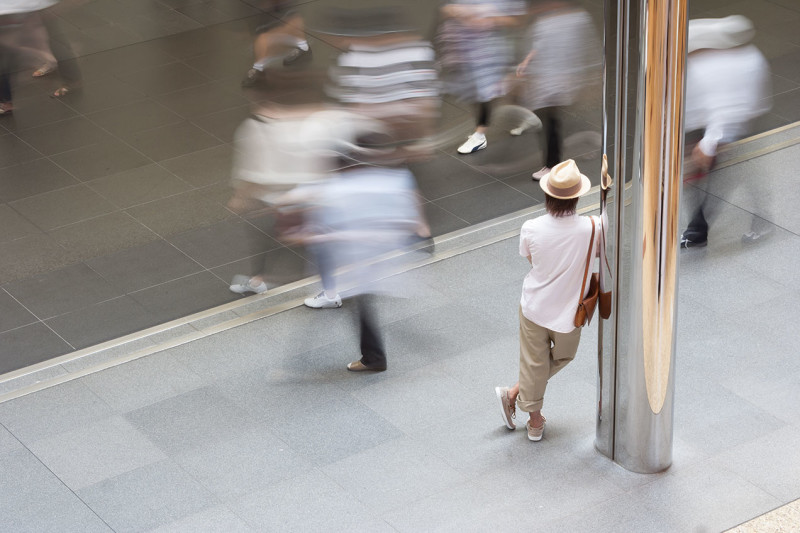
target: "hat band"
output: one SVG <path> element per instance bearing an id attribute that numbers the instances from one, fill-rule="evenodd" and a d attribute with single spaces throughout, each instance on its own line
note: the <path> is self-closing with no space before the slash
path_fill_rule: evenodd
<path id="1" fill-rule="evenodd" d="M 548 180 L 547 184 L 549 189 L 554 193 L 559 196 L 570 196 L 576 194 L 581 190 L 582 186 L 581 181 L 574 185 L 570 187 L 562 188 L 555 186 Z"/>

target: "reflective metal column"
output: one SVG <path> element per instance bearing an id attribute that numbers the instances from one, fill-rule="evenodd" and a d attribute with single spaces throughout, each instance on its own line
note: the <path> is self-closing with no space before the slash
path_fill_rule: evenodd
<path id="1" fill-rule="evenodd" d="M 631 471 L 651 473 L 667 469 L 672 462 L 672 432 L 675 360 L 674 356 L 677 283 L 679 204 L 683 148 L 683 111 L 687 21 L 686 0 L 605 0 L 604 152 L 609 156 L 609 172 L 615 179 L 615 186 L 601 197 L 609 221 L 607 251 L 608 269 L 603 259 L 603 283 L 614 290 L 614 304 L 611 317 L 600 324 L 598 407 L 596 448 Z"/>

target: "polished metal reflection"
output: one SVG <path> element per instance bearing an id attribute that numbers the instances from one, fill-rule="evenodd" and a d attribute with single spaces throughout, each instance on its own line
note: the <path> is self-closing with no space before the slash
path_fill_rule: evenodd
<path id="1" fill-rule="evenodd" d="M 611 170 L 618 183 L 609 217 L 610 238 L 609 262 L 615 293 L 615 305 L 610 319 L 602 324 L 600 349 L 602 353 L 599 369 L 599 400 L 596 447 L 630 471 L 655 472 L 668 468 L 672 460 L 672 435 L 675 361 L 674 357 L 677 283 L 679 201 L 682 163 L 683 93 L 685 70 L 686 0 L 646 1 L 606 0 L 606 31 L 615 31 L 615 60 L 606 62 L 606 69 L 615 68 L 614 87 L 606 86 L 606 93 L 616 95 L 613 105 L 607 102 L 604 112 L 613 116 L 613 131 L 604 138 L 604 149 L 613 151 Z M 630 205 L 622 197 L 629 183 Z M 629 152 L 629 131 L 633 139 L 633 149 Z"/>

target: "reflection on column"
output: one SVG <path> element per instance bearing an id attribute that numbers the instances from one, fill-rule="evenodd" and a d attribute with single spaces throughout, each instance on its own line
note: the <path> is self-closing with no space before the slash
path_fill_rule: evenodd
<path id="1" fill-rule="evenodd" d="M 683 105 L 686 29 L 686 0 L 669 0 L 661 2 L 608 0 L 606 4 L 606 95 L 615 95 L 613 103 L 606 102 L 604 111 L 611 127 L 604 140 L 604 148 L 613 154 L 611 167 L 618 184 L 609 207 L 610 244 L 609 256 L 615 293 L 615 309 L 610 319 L 602 324 L 600 372 L 601 378 L 596 447 L 629 470 L 640 472 L 657 472 L 671 464 L 675 321 L 676 314 L 679 198 L 681 181 Z M 613 32 L 616 47 L 611 51 L 609 31 Z M 628 132 L 632 133 L 633 145 L 630 154 Z M 635 38 L 642 39 L 637 50 Z"/>

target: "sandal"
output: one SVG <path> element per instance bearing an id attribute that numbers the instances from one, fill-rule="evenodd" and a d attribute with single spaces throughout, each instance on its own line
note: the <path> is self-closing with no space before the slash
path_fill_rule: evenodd
<path id="1" fill-rule="evenodd" d="M 54 72 L 56 69 L 56 65 L 44 65 L 33 72 L 32 76 L 35 78 L 43 77 Z"/>
<path id="2" fill-rule="evenodd" d="M 0 116 L 2 116 L 10 114 L 13 112 L 13 106 L 11 102 L 0 102 Z"/>
<path id="3" fill-rule="evenodd" d="M 69 94 L 74 89 L 67 86 L 62 86 L 55 90 L 50 96 L 52 98 L 61 98 Z"/>

